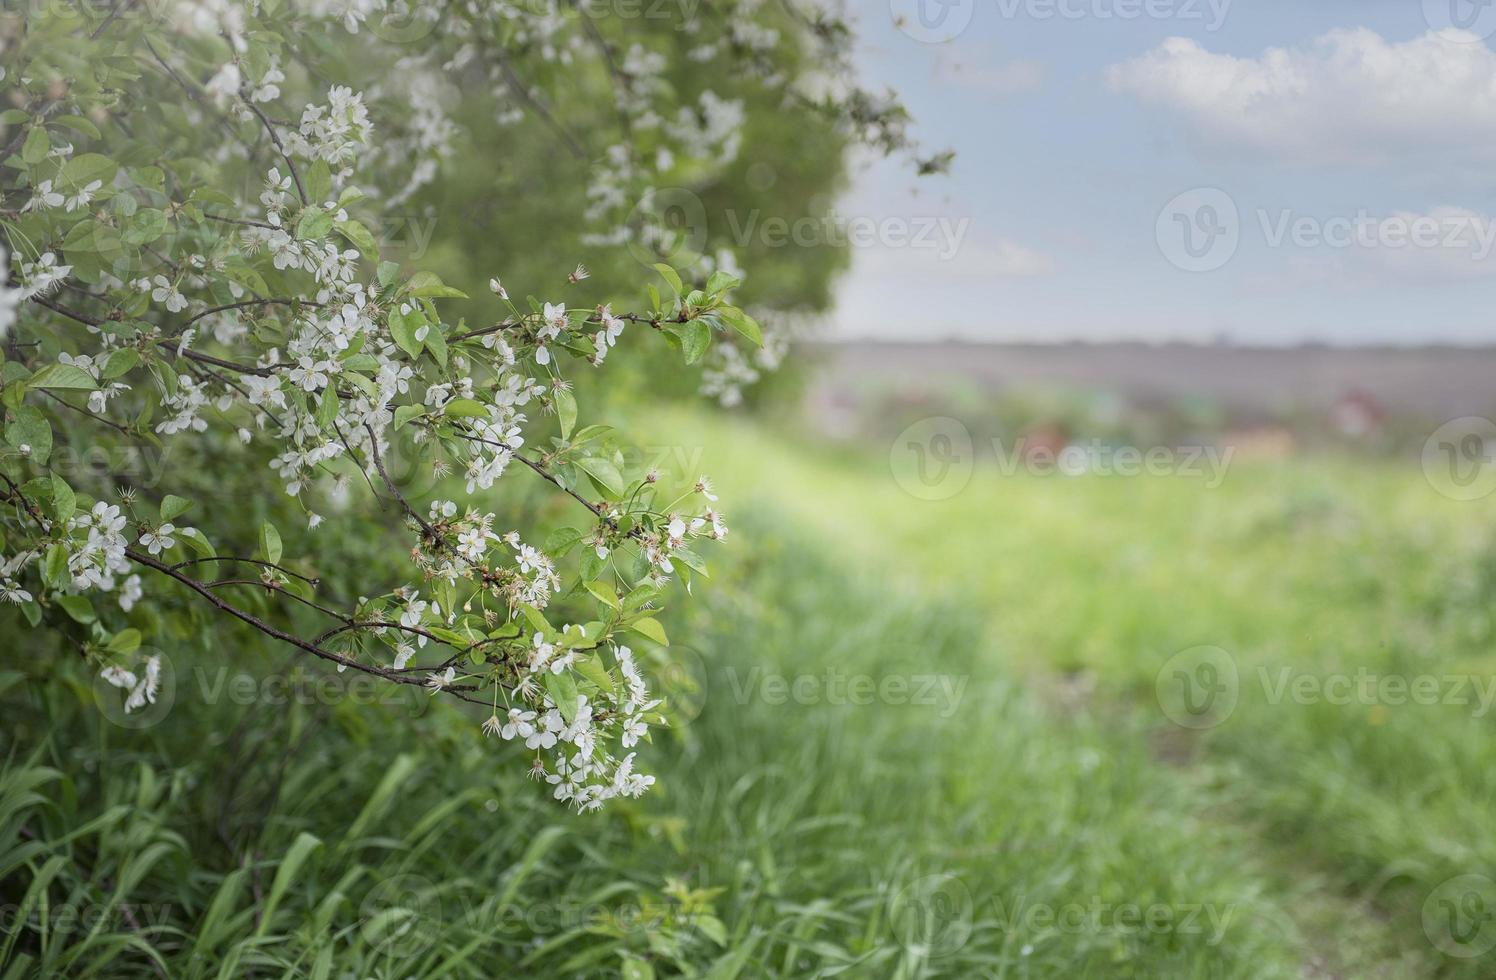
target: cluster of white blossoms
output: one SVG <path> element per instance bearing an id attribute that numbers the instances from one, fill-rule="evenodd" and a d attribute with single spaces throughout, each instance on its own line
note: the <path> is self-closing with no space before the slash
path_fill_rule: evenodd
<path id="1" fill-rule="evenodd" d="M 66 550 L 68 571 L 72 578 L 72 586 L 79 591 L 94 588 L 113 590 L 115 574 L 128 573 L 131 567 L 125 556 L 126 542 L 123 532 L 127 522 L 117 505 L 98 501 L 89 512 L 73 516 L 68 525 L 69 535 L 62 540 Z"/>
<path id="2" fill-rule="evenodd" d="M 624 750 L 635 748 L 649 733 L 648 719 L 663 702 L 649 697 L 648 687 L 628 647 L 621 645 L 610 650 L 621 680 L 595 702 L 584 695 L 577 695 L 573 706 L 569 701 L 565 711 L 542 690 L 534 678 L 547 672 L 556 674 L 570 665 L 576 650 L 547 641 L 541 634 L 535 634 L 524 678 L 515 692 L 535 707 L 510 707 L 502 717 L 496 709 L 482 727 L 484 732 L 507 741 L 517 741 L 538 752 L 530 770 L 533 777 L 554 785 L 554 797 L 583 811 L 594 810 L 617 796 L 638 797 L 654 784 L 654 777 L 634 771 L 635 753 L 611 752 L 606 748 L 615 742 Z M 586 635 L 577 627 L 567 627 L 562 638 Z M 541 751 L 553 754 L 549 767 L 540 755 Z"/>
<path id="3" fill-rule="evenodd" d="M 754 385 L 767 373 L 777 370 L 787 353 L 789 346 L 789 331 L 782 329 L 765 333 L 762 347 L 748 355 L 735 346 L 721 345 L 713 349 L 702 372 L 701 393 L 718 401 L 723 407 L 730 408 L 743 404 L 743 390 Z"/>
<path id="4" fill-rule="evenodd" d="M 117 664 L 112 664 L 102 670 L 100 676 L 109 684 L 124 691 L 124 709 L 127 714 L 157 702 L 162 662 L 160 654 L 150 654 L 141 661 L 139 674 Z"/>
<path id="5" fill-rule="evenodd" d="M 94 607 L 84 652 L 134 711 L 154 701 L 163 663 L 138 651 L 140 632 L 119 622 L 166 580 L 234 611 L 234 586 L 258 587 L 260 601 L 294 598 L 337 624 L 297 649 L 380 677 L 494 709 L 495 734 L 540 752 L 534 771 L 581 810 L 648 789 L 632 751 L 662 717 L 621 634 L 667 643 L 654 614 L 668 585 L 704 572 L 694 547 L 729 534 L 708 480 L 680 488 L 629 465 L 631 449 L 609 425 L 583 423 L 569 371 L 603 366 L 617 346 L 647 336 L 706 369 L 707 388 L 727 402 L 781 353 L 731 297 L 740 283 L 729 256 L 689 254 L 674 267 L 652 264 L 655 253 L 676 254 L 660 228 L 636 219 L 670 187 L 715 180 L 742 150 L 749 85 L 784 83 L 759 62 L 774 47 L 789 16 L 753 0 L 727 0 L 705 17 L 681 4 L 678 25 L 609 23 L 568 0 L 307 0 L 298 4 L 182 0 L 108 11 L 44 4 L 0 51 L 12 109 L 4 123 L 14 183 L 3 192 L 6 227 L 0 262 L 0 335 L 7 343 L 0 469 L 0 598 L 35 626 L 111 592 L 119 610 Z M 586 218 L 565 235 L 613 252 L 596 260 L 641 271 L 645 308 L 616 312 L 580 265 L 545 284 L 549 301 L 514 301 L 496 277 L 490 284 L 503 318 L 471 326 L 445 305 L 467 297 L 431 270 L 406 268 L 383 253 L 376 235 L 415 192 L 436 182 L 457 145 L 524 118 L 591 177 L 575 197 Z M 121 477 L 120 504 L 104 500 L 115 474 L 75 491 L 47 459 L 53 445 L 82 447 L 104 425 L 123 444 L 211 449 L 215 467 L 233 467 L 236 451 L 284 488 L 264 509 L 316 528 L 361 487 L 403 516 L 414 546 L 371 569 L 399 580 L 364 591 L 346 614 L 310 597 L 320 585 L 271 523 L 261 527 L 255 556 L 222 553 L 203 531 L 177 523 L 194 502 Z M 499 522 L 488 501 L 517 471 L 586 516 L 543 537 Z M 715 90 L 670 74 L 668 52 L 685 47 L 742 60 L 711 76 Z M 229 528 L 202 525 L 222 541 L 246 539 L 230 506 L 211 513 Z M 181 470 L 179 492 L 202 494 L 203 473 Z M 255 578 L 208 571 L 227 562 L 255 569 Z M 90 65 L 90 84 L 65 84 L 73 65 Z M 555 629 L 545 617 L 560 611 L 580 623 Z"/>

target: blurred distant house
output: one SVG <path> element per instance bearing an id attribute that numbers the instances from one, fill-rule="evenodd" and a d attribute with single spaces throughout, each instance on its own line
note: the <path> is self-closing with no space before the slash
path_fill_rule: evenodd
<path id="1" fill-rule="evenodd" d="M 1336 401 L 1329 410 L 1329 419 L 1332 429 L 1345 438 L 1356 440 L 1364 440 L 1378 437 L 1382 434 L 1388 415 L 1386 407 L 1370 393 L 1360 390 L 1352 390 Z"/>
<path id="2" fill-rule="evenodd" d="M 1232 451 L 1236 460 L 1261 460 L 1284 459 L 1294 456 L 1298 448 L 1296 435 L 1287 427 L 1279 423 L 1259 423 L 1235 426 L 1224 432 L 1220 438 L 1221 449 Z"/>
<path id="3" fill-rule="evenodd" d="M 1056 423 L 1042 423 L 1030 427 L 1023 432 L 1019 441 L 1024 462 L 1042 465 L 1052 465 L 1058 456 L 1070 444 L 1070 437 L 1064 425 Z"/>

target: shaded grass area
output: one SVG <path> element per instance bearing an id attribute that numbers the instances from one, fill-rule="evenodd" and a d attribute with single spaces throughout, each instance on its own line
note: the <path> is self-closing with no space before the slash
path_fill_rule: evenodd
<path id="1" fill-rule="evenodd" d="M 701 711 L 655 749 L 663 786 L 643 802 L 580 818 L 552 806 L 511 752 L 478 741 L 475 719 L 423 699 L 396 703 L 210 703 L 191 665 L 179 662 L 174 709 L 155 727 L 122 730 L 89 703 L 87 687 L 27 680 L 29 665 L 7 657 L 0 790 L 0 896 L 7 907 L 0 976 L 330 977 L 653 976 L 1249 977 L 1296 976 L 1293 927 L 1276 909 L 1249 854 L 1197 810 L 1199 801 L 1149 758 L 1142 732 L 1081 713 L 1059 720 L 993 668 L 980 612 L 815 558 L 814 532 L 765 517 L 744 535 L 756 540 L 671 631 L 699 639 L 697 653 L 678 648 L 659 680 Z M 874 677 L 882 686 L 870 705 L 836 694 L 835 677 Z M 927 675 L 948 679 L 945 700 L 912 704 Z M 782 699 L 771 676 L 800 686 Z"/>

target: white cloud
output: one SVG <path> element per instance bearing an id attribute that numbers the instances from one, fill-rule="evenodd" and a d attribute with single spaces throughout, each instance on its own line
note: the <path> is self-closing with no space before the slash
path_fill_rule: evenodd
<path id="1" fill-rule="evenodd" d="M 1193 40 L 1176 37 L 1134 60 L 1108 68 L 1107 82 L 1113 90 L 1174 111 L 1186 120 L 1198 138 L 1215 145 L 1256 150 L 1291 163 L 1321 165 L 1381 164 L 1442 153 L 1444 160 L 1466 164 L 1496 161 L 1496 54 L 1472 35 L 1442 36 L 1434 32 L 1396 44 L 1365 28 L 1333 31 L 1300 48 L 1270 48 L 1254 59 L 1212 53 Z"/>

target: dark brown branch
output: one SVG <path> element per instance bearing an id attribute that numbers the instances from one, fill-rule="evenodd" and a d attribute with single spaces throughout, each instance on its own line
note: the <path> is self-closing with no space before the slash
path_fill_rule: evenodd
<path id="1" fill-rule="evenodd" d="M 127 547 L 126 558 L 169 577 L 196 593 L 220 611 L 247 624 L 265 635 L 326 661 L 402 685 L 424 687 L 428 685 L 419 679 L 405 676 L 388 669 L 366 665 L 287 632 L 217 596 L 208 585 L 181 573 L 169 565 Z M 441 689 L 445 693 L 471 703 L 487 705 L 486 701 L 469 697 L 464 692 L 473 688 L 449 688 Z"/>
<path id="2" fill-rule="evenodd" d="M 286 164 L 297 189 L 303 207 L 310 203 L 299 173 L 288 152 L 279 137 L 272 122 L 251 100 L 246 86 L 242 86 L 240 90 L 241 100 L 262 123 L 272 143 Z"/>
<path id="3" fill-rule="evenodd" d="M 45 389 L 38 389 L 40 393 L 65 407 L 77 412 L 127 435 L 133 435 L 128 427 L 99 415 L 88 409 L 73 404 Z"/>

